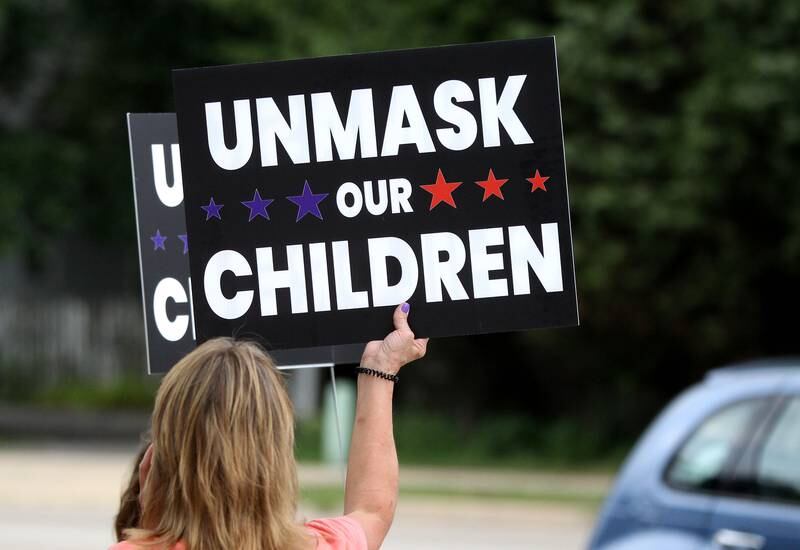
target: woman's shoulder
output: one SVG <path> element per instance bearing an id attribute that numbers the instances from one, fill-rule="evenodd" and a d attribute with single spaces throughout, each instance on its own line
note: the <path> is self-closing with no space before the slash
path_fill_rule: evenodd
<path id="1" fill-rule="evenodd" d="M 108 550 L 141 550 L 143 547 L 136 545 L 126 541 L 122 541 L 115 544 L 111 546 Z M 170 550 L 186 550 L 185 544 L 183 542 L 179 542 Z M 159 550 L 152 547 L 148 547 L 147 550 Z"/>
<path id="2" fill-rule="evenodd" d="M 367 544 L 366 535 L 361 525 L 355 520 L 346 516 L 320 519 L 310 521 L 305 524 L 306 528 L 317 537 L 317 550 L 367 550 Z M 112 545 L 108 550 L 140 550 L 141 547 L 125 541 Z M 185 546 L 180 542 L 171 550 L 185 550 Z"/>
<path id="3" fill-rule="evenodd" d="M 310 521 L 305 524 L 308 529 L 317 536 L 319 543 L 317 548 L 320 550 L 367 550 L 367 544 L 366 535 L 362 526 L 352 518 L 345 516 L 340 517 L 321 519 Z"/>

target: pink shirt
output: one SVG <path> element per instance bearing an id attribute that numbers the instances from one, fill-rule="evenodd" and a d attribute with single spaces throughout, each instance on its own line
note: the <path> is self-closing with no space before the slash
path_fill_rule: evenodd
<path id="1" fill-rule="evenodd" d="M 367 542 L 366 535 L 362 526 L 355 520 L 345 516 L 342 517 L 316 520 L 306 523 L 306 527 L 317 536 L 317 550 L 367 550 Z"/>
<path id="2" fill-rule="evenodd" d="M 316 550 L 367 550 L 366 534 L 360 524 L 351 518 L 342 515 L 342 517 L 314 520 L 305 524 L 308 530 L 315 535 L 317 542 Z M 111 546 L 108 550 L 136 550 L 137 547 L 128 542 L 122 542 Z M 179 543 L 171 550 L 186 550 L 184 543 Z"/>

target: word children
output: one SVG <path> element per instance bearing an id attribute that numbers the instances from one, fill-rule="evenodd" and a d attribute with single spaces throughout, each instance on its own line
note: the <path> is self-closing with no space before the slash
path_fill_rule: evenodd
<path id="1" fill-rule="evenodd" d="M 442 302 L 446 293 L 450 300 L 478 299 L 530 294 L 532 289 L 529 273 L 531 269 L 546 292 L 563 292 L 559 239 L 557 223 L 541 225 L 543 251 L 539 250 L 525 226 L 500 227 L 469 230 L 466 244 L 458 235 L 448 232 L 421 234 L 416 247 L 397 237 L 383 237 L 367 239 L 370 290 L 354 290 L 352 279 L 349 241 L 321 242 L 289 245 L 279 252 L 270 247 L 256 248 L 256 286 L 261 317 L 278 315 L 277 290 L 284 288 L 290 291 L 290 313 L 309 313 L 310 305 L 306 272 L 310 272 L 314 311 L 344 310 L 397 305 L 409 299 L 415 294 L 421 277 L 424 282 L 424 300 L 429 303 Z M 228 272 L 237 277 L 252 276 L 254 271 L 244 255 L 234 250 L 222 250 L 213 255 L 207 264 L 203 280 L 205 294 L 214 313 L 223 319 L 236 319 L 246 315 L 254 301 L 254 290 L 238 290 L 229 298 L 222 291 L 222 277 Z M 390 283 L 387 266 L 389 261 L 396 261 L 401 267 L 401 273 L 397 281 Z M 489 252 L 490 246 L 508 246 L 510 266 L 506 269 L 502 252 Z M 468 292 L 461 274 L 468 262 L 472 289 Z M 282 255 L 287 267 L 283 269 L 275 269 L 277 252 Z M 497 272 L 510 271 L 511 283 Z M 327 266 L 329 253 L 332 260 L 332 278 Z M 331 299 L 331 278 L 335 291 L 335 305 Z"/>

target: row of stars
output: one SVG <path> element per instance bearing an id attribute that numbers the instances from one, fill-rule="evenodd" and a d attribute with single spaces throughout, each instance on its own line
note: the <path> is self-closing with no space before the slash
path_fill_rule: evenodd
<path id="1" fill-rule="evenodd" d="M 457 209 L 452 193 L 464 182 L 447 182 L 440 168 L 437 173 L 435 184 L 420 185 L 420 187 L 432 195 L 431 202 L 429 210 L 433 210 L 439 203 L 445 203 Z M 484 189 L 483 202 L 493 196 L 503 200 L 502 188 L 509 180 L 509 178 L 501 179 L 496 178 L 492 169 L 490 169 L 486 180 L 477 181 L 474 183 Z M 550 177 L 541 175 L 537 168 L 533 177 L 525 179 L 532 184 L 531 193 L 540 190 L 547 191 L 545 184 Z"/>
<path id="2" fill-rule="evenodd" d="M 306 179 L 301 195 L 285 197 L 298 207 L 296 223 L 309 214 L 319 219 L 324 220 L 319 205 L 330 193 L 314 193 Z M 420 185 L 422 189 L 431 194 L 430 212 L 441 203 L 457 208 L 453 193 L 464 182 L 448 182 L 439 168 L 435 183 Z M 486 179 L 474 183 L 484 189 L 483 202 L 492 197 L 504 200 L 502 188 L 510 178 L 501 179 L 496 177 L 491 168 Z M 255 190 L 253 199 L 240 202 L 249 209 L 249 222 L 258 217 L 270 220 L 267 209 L 275 200 L 262 198 L 259 191 Z M 221 210 L 225 204 L 219 204 L 211 197 L 209 204 L 200 207 L 206 214 L 206 222 L 214 218 L 222 220 Z M 533 177 L 525 179 L 532 184 L 531 193 L 538 190 L 547 191 L 545 184 L 550 177 L 541 175 L 537 168 Z"/>
<path id="3" fill-rule="evenodd" d="M 160 229 L 156 229 L 156 235 L 150 236 L 150 240 L 152 241 L 154 246 L 153 251 L 161 250 L 166 251 L 166 241 L 170 238 L 160 233 Z M 183 255 L 187 254 L 188 250 L 188 239 L 187 234 L 181 234 L 176 236 L 183 244 Z"/>
<path id="4" fill-rule="evenodd" d="M 428 210 L 432 210 L 442 202 L 457 209 L 453 193 L 464 182 L 447 182 L 440 168 L 437 173 L 436 183 L 420 185 L 421 188 L 431 194 L 431 203 Z M 313 193 L 308 182 L 305 181 L 303 191 L 301 195 L 285 197 L 298 206 L 296 223 L 309 214 L 321 220 L 324 219 L 318 205 L 330 194 L 326 193 Z M 501 179 L 496 177 L 491 168 L 486 179 L 474 182 L 479 186 L 484 189 L 483 202 L 492 197 L 504 200 L 502 188 L 510 178 Z M 270 220 L 267 208 L 275 199 L 263 199 L 256 189 L 252 200 L 240 202 L 250 210 L 248 221 L 261 217 Z M 209 204 L 201 207 L 206 213 L 206 221 L 214 218 L 222 220 L 221 211 L 223 204 L 216 204 L 212 196 Z M 540 190 L 547 191 L 545 184 L 550 177 L 541 175 L 537 168 L 533 177 L 525 179 L 532 184 L 531 193 Z M 158 228 L 156 234 L 150 237 L 154 245 L 154 251 L 161 250 L 166 251 L 165 244 L 168 237 L 161 234 Z M 186 234 L 176 235 L 183 244 L 183 255 L 188 253 L 188 238 Z"/>

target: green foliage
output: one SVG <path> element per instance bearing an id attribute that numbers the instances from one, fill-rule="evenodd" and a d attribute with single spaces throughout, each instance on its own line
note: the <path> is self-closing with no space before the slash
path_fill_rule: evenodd
<path id="1" fill-rule="evenodd" d="M 125 111 L 172 111 L 170 68 L 547 35 L 557 36 L 579 295 L 584 324 L 580 329 L 436 341 L 428 365 L 405 377 L 400 399 L 409 408 L 424 407 L 452 411 L 465 426 L 460 434 L 489 429 L 481 418 L 486 410 L 531 415 L 544 424 L 566 419 L 589 439 L 623 441 L 638 431 L 667 398 L 715 364 L 750 355 L 797 352 L 798 341 L 791 320 L 800 306 L 795 284 L 800 274 L 800 187 L 795 183 L 800 155 L 800 5 L 795 1 L 716 0 L 683 2 L 553 0 L 546 2 L 459 0 L 252 2 L 243 0 L 141 1 L 129 12 L 121 2 L 8 0 L 0 5 L 0 240 L 0 250 L 17 251 L 42 270 L 41 257 L 67 233 L 133 253 L 135 238 L 124 117 Z M 498 442 L 525 435 L 525 426 L 501 426 Z M 437 441 L 462 443 L 442 426 Z"/>
<path id="2" fill-rule="evenodd" d="M 159 380 L 151 378 L 129 377 L 118 379 L 109 384 L 87 383 L 88 382 L 62 384 L 43 390 L 33 397 L 33 401 L 46 407 L 97 410 L 140 410 L 147 411 L 152 410 Z"/>
<path id="3" fill-rule="evenodd" d="M 106 382 L 86 380 L 75 378 L 52 383 L 30 375 L 31 369 L 13 368 L 7 365 L 1 365 L 0 373 L 0 402 L 30 404 L 46 408 L 97 410 L 131 410 L 148 411 L 152 409 L 156 392 L 160 379 L 143 374 L 139 376 L 127 375 Z"/>
<path id="4" fill-rule="evenodd" d="M 298 461 L 315 462 L 319 462 L 322 458 L 322 450 L 321 443 L 322 431 L 321 418 L 314 418 L 298 423 L 295 429 L 295 454 Z"/>
<path id="5" fill-rule="evenodd" d="M 0 363 L 0 402 L 23 402 L 32 400 L 36 393 L 37 384 L 34 376 L 31 375 L 29 370 L 22 369 L 15 365 L 11 365 Z"/>
<path id="6" fill-rule="evenodd" d="M 568 420 L 544 423 L 530 417 L 519 415 L 490 415 L 483 418 L 473 426 L 463 423 L 459 419 L 438 413 L 405 413 L 396 414 L 394 421 L 395 439 L 401 463 L 407 465 L 440 465 L 474 467 L 500 467 L 525 469 L 540 468 L 564 469 L 574 467 L 608 469 L 618 465 L 628 448 L 623 444 L 587 434 L 582 426 Z M 296 455 L 299 461 L 314 462 L 321 460 L 321 425 L 318 418 L 299 423 L 296 429 Z"/>
<path id="7" fill-rule="evenodd" d="M 401 462 L 405 464 L 428 464 L 525 468 L 604 467 L 616 465 L 627 448 L 618 442 L 594 437 L 574 421 L 564 419 L 545 423 L 531 416 L 487 414 L 472 424 L 438 413 L 403 413 L 397 415 L 395 421 L 395 437 Z"/>

